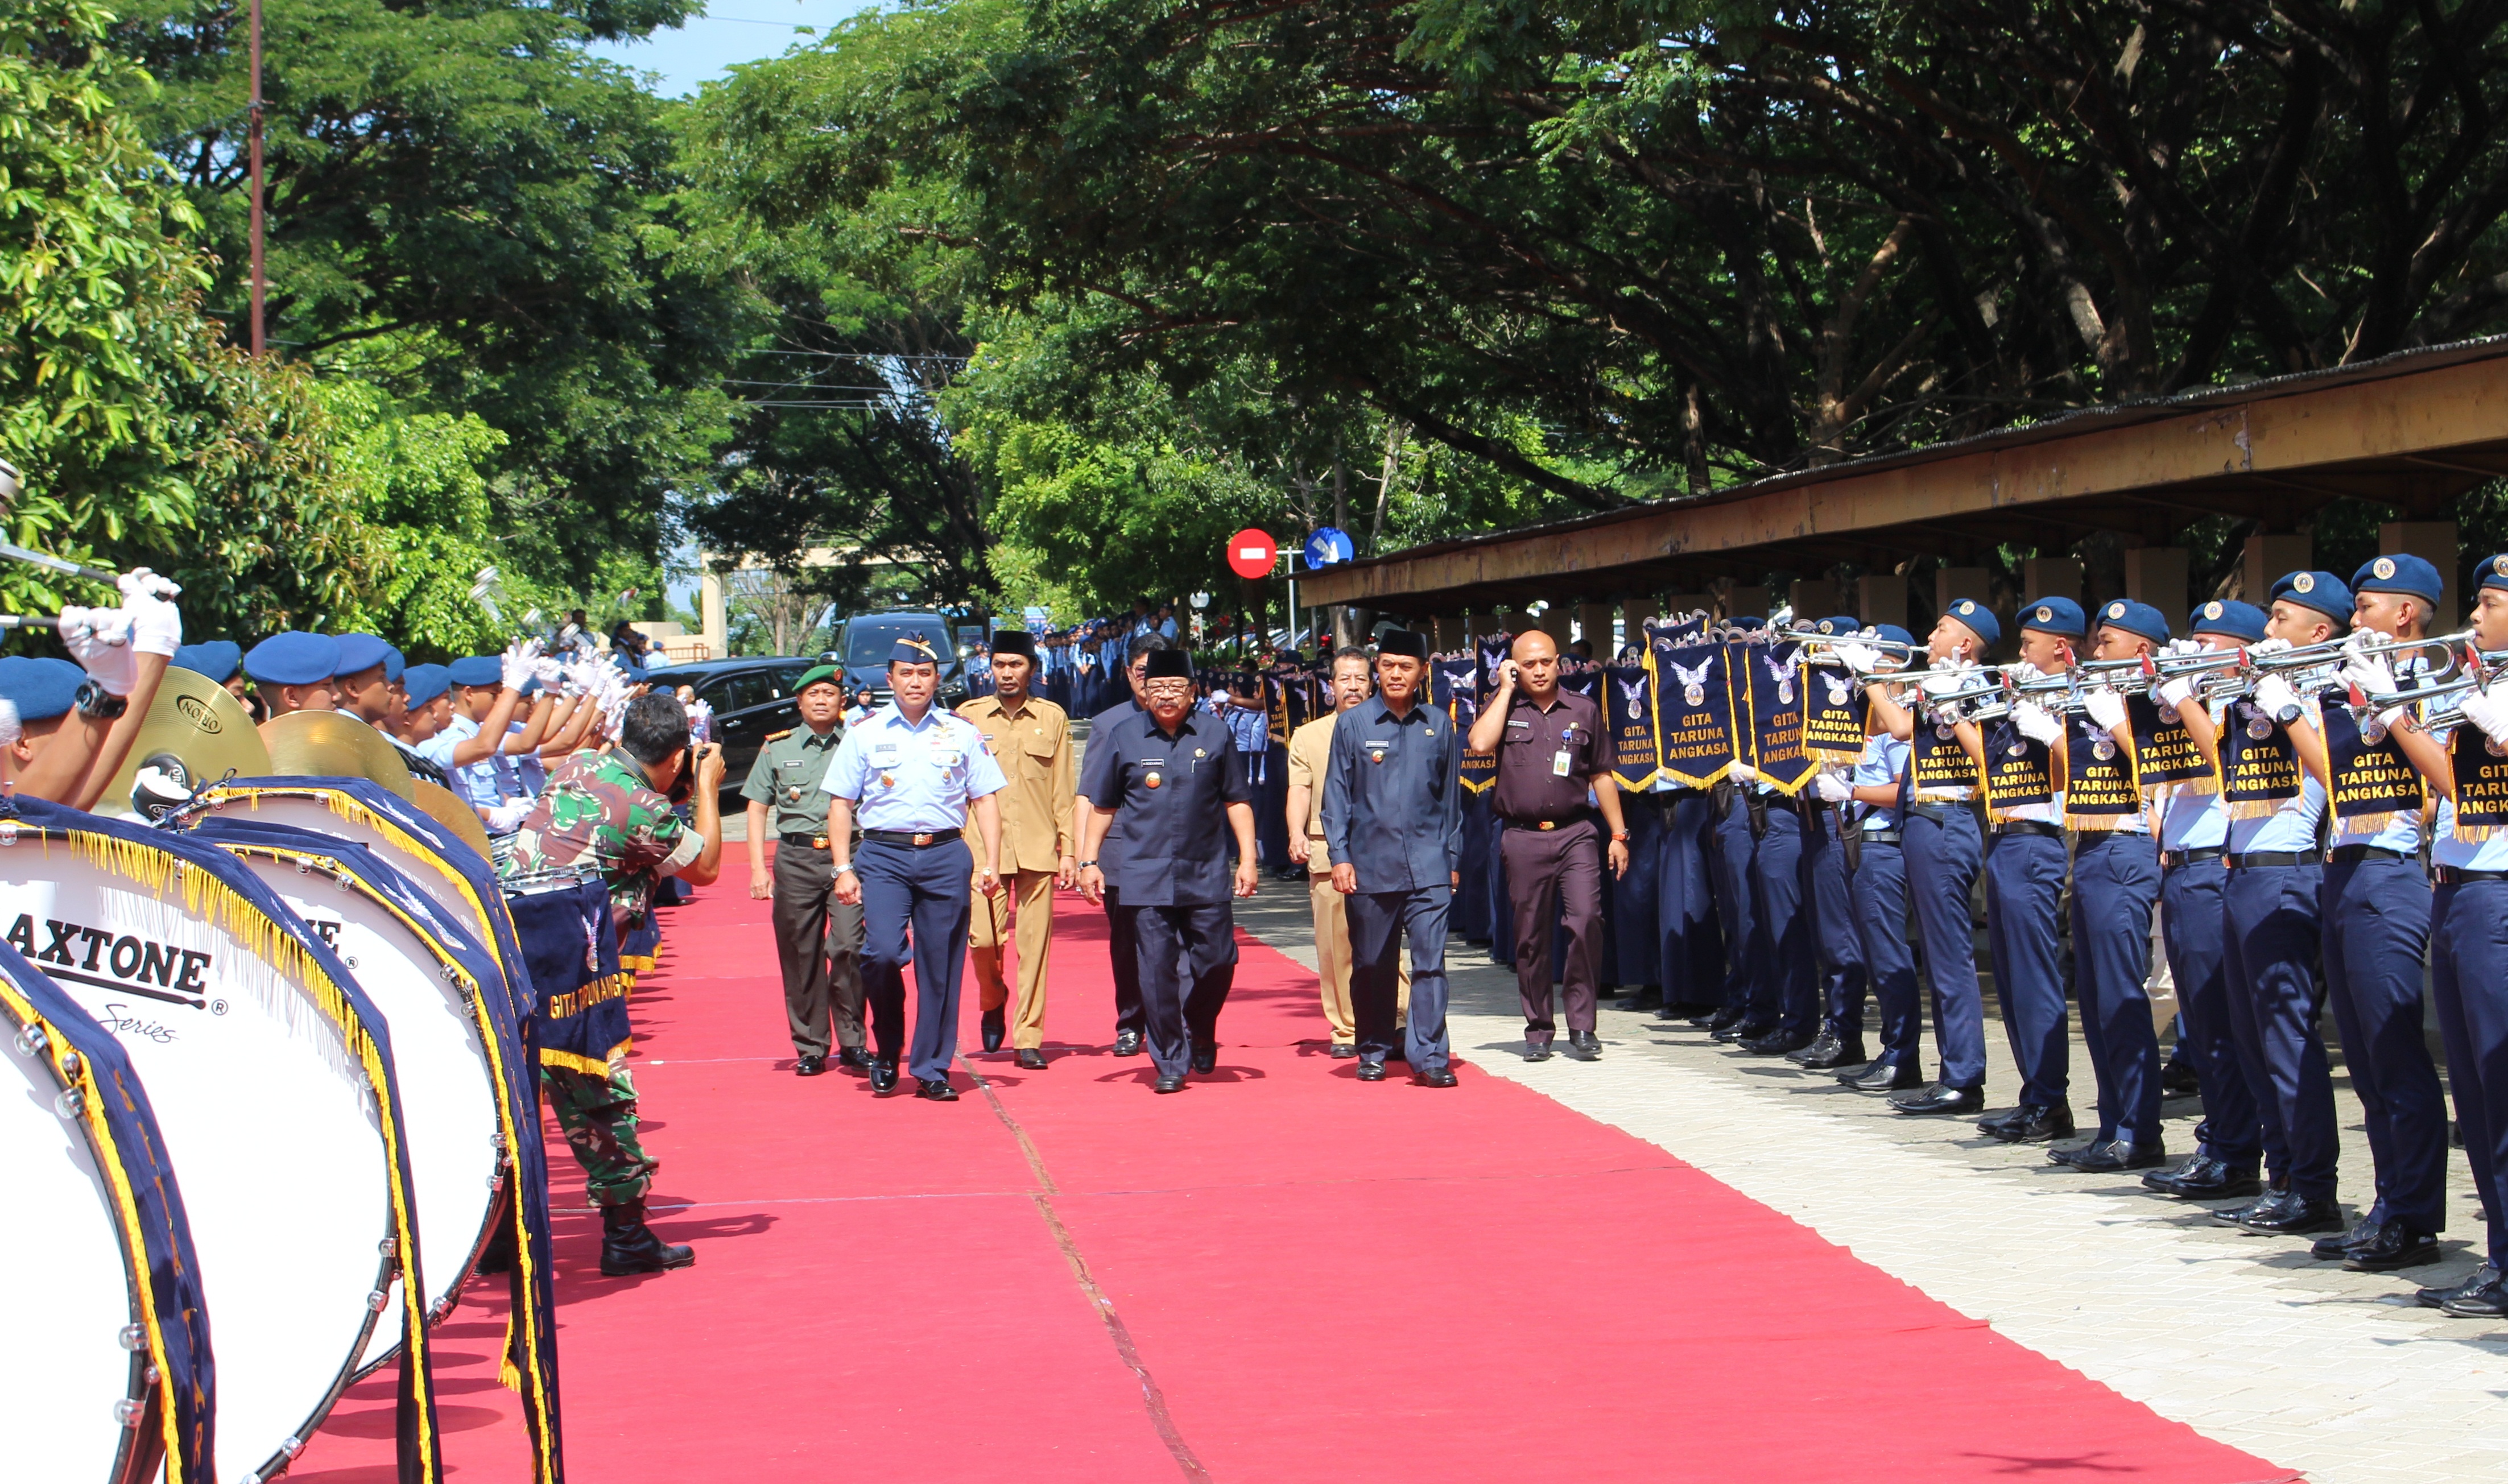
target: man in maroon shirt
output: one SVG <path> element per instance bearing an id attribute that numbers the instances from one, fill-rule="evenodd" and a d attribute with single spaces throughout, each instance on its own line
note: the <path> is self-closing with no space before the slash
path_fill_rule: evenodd
<path id="1" fill-rule="evenodd" d="M 1498 753 L 1494 811 L 1506 823 L 1498 846 L 1514 915 L 1519 991 L 1527 1022 L 1527 1060 L 1547 1059 L 1556 1028 L 1552 1013 L 1551 954 L 1554 917 L 1564 895 L 1568 948 L 1562 977 L 1571 1054 L 1584 1060 L 1600 1055 L 1596 1027 L 1602 897 L 1596 813 L 1610 832 L 1606 857 L 1616 878 L 1629 867 L 1628 836 L 1610 765 L 1608 739 L 1596 702 L 1559 687 L 1559 654 L 1551 637 L 1535 629 L 1515 639 L 1511 659 L 1501 663 L 1498 688 L 1468 735 L 1470 750 Z"/>

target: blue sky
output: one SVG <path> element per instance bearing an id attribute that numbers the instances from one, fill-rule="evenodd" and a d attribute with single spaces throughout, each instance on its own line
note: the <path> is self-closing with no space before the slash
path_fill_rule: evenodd
<path id="1" fill-rule="evenodd" d="M 827 27 L 848 16 L 873 7 L 869 0 L 709 0 L 710 15 L 676 30 L 659 30 L 647 41 L 594 46 L 591 52 L 641 71 L 660 74 L 657 92 L 674 97 L 695 92 L 702 83 L 725 76 L 730 64 L 774 57 L 795 43 L 811 40 L 795 32 L 797 26 Z"/>

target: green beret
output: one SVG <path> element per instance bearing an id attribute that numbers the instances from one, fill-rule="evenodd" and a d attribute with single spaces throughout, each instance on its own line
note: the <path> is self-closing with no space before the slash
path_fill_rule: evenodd
<path id="1" fill-rule="evenodd" d="M 822 664 L 804 672 L 795 683 L 792 693 L 796 696 L 807 690 L 812 685 L 824 682 L 835 686 L 840 691 L 844 688 L 842 677 L 833 665 Z"/>

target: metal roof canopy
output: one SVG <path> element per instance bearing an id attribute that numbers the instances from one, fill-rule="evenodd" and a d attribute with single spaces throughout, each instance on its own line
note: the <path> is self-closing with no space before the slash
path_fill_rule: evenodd
<path id="1" fill-rule="evenodd" d="M 1704 588 L 1715 576 L 1756 580 L 1773 569 L 1814 575 L 1844 562 L 1886 573 L 1911 557 L 1937 556 L 1956 566 L 2005 541 L 2062 548 L 2097 532 L 2117 532 L 2145 545 L 2171 545 L 2189 524 L 2212 514 L 2259 520 L 2267 531 L 2287 531 L 2335 498 L 2356 497 L 2399 506 L 2406 518 L 2443 518 L 2458 495 L 2508 473 L 2508 336 L 2399 353 L 2355 365 L 2107 406 L 1950 443 L 1771 477 L 1699 498 L 1641 504 L 1578 519 L 1417 547 L 1307 575 L 1304 602 L 1447 613 L 1542 598 L 1558 601 L 1565 578 L 1589 602 Z"/>

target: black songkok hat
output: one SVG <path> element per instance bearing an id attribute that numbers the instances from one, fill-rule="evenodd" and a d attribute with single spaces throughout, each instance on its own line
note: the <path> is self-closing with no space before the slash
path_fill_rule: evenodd
<path id="1" fill-rule="evenodd" d="M 1401 655 L 1425 660 L 1430 652 L 1426 637 L 1414 631 L 1396 629 L 1386 631 L 1378 638 L 1378 651 L 1380 655 Z"/>
<path id="2" fill-rule="evenodd" d="M 1151 651 L 1145 657 L 1146 665 L 1145 682 L 1167 678 L 1191 680 L 1193 676 L 1192 654 L 1179 649 Z"/>
<path id="3" fill-rule="evenodd" d="M 991 640 L 991 649 L 996 656 L 1008 654 L 1023 656 L 1033 662 L 1039 653 L 1032 634 L 1025 630 L 1004 630 L 993 633 Z"/>

